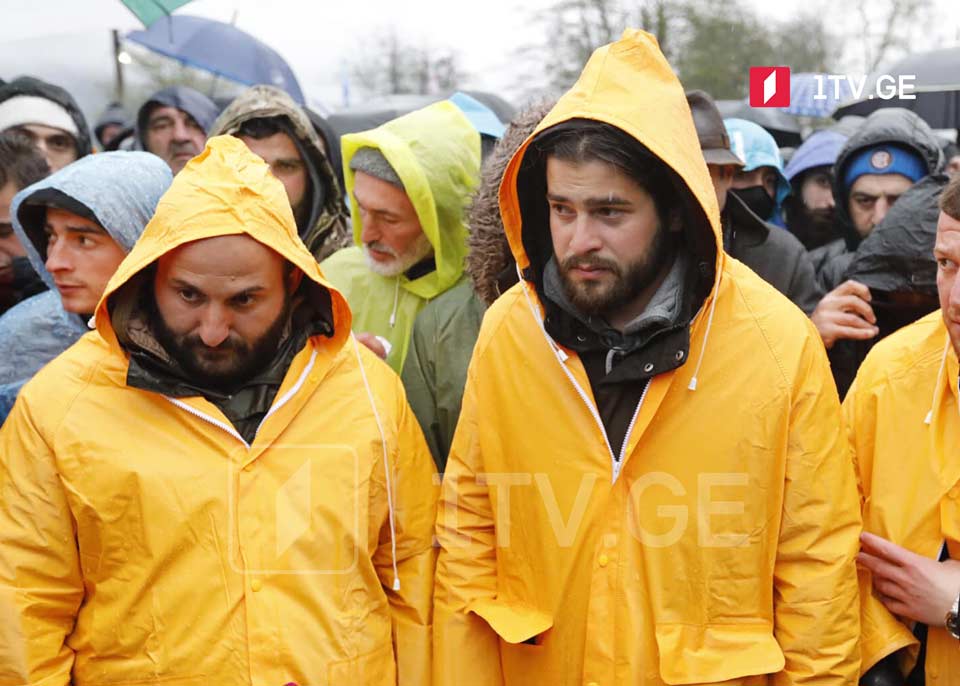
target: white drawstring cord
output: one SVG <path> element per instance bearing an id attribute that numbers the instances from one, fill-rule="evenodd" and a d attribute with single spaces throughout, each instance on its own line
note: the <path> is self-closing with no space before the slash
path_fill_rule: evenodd
<path id="1" fill-rule="evenodd" d="M 699 357 L 692 377 L 688 386 L 688 390 L 696 391 L 698 384 L 698 375 L 702 365 L 709 336 L 711 330 L 715 307 L 719 296 L 719 278 L 715 285 L 708 316 L 707 327 L 704 336 Z"/>
<path id="2" fill-rule="evenodd" d="M 936 396 L 941 384 L 941 380 L 943 376 L 944 371 L 950 344 L 950 339 L 948 334 L 944 349 L 937 377 L 931 402 L 931 407 L 925 418 L 924 423 L 929 426 L 932 422 L 933 412 L 935 406 Z"/>
<path id="3" fill-rule="evenodd" d="M 392 565 L 394 577 L 392 588 L 397 593 L 401 587 L 398 570 L 396 547 L 396 534 L 394 510 L 390 472 L 385 434 L 381 420 L 366 374 L 356 337 L 352 334 L 351 335 L 365 389 L 372 408 L 381 439 L 383 461 L 385 472 L 385 482 L 388 504 L 388 514 L 391 539 Z"/>
<path id="4" fill-rule="evenodd" d="M 396 278 L 395 293 L 395 297 L 394 301 L 393 310 L 389 320 L 389 325 L 392 329 L 395 326 L 397 314 L 399 296 L 400 284 L 400 278 L 398 275 Z"/>

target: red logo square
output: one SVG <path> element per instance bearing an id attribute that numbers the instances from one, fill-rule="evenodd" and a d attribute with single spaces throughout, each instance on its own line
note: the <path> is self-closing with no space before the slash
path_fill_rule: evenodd
<path id="1" fill-rule="evenodd" d="M 790 107 L 790 68 L 781 66 L 761 66 L 759 67 L 750 67 L 749 72 L 750 89 L 749 104 L 753 107 Z"/>

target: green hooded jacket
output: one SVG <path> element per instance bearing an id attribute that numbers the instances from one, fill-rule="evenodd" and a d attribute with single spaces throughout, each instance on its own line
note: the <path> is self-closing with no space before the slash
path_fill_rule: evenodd
<path id="1" fill-rule="evenodd" d="M 345 181 L 350 200 L 355 245 L 335 253 L 321 264 L 324 274 L 346 297 L 354 314 L 353 330 L 381 336 L 392 345 L 386 361 L 398 374 L 403 367 L 415 318 L 424 304 L 453 287 L 463 278 L 467 244 L 465 209 L 478 182 L 480 163 L 480 136 L 469 120 L 456 105 L 449 101 L 441 101 L 393 120 L 373 130 L 345 135 L 341 140 Z M 355 175 L 349 166 L 356 151 L 369 146 L 380 151 L 399 176 L 417 214 L 424 232 L 433 246 L 436 270 L 411 280 L 405 276 L 383 277 L 368 268 L 361 241 L 362 222 L 353 192 Z"/>
<path id="2" fill-rule="evenodd" d="M 519 111 L 483 166 L 480 185 L 470 207 L 468 216 L 470 229 L 466 267 L 469 278 L 427 304 L 417 317 L 401 376 L 409 403 L 419 421 L 439 472 L 444 472 L 447 457 L 459 417 L 468 366 L 486 308 L 517 281 L 515 262 L 504 233 L 499 207 L 499 185 L 505 168 L 515 152 L 552 108 L 554 101 L 538 101 Z"/>

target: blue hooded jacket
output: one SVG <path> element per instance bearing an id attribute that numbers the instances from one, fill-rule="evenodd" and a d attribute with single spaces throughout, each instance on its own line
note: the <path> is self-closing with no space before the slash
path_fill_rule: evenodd
<path id="1" fill-rule="evenodd" d="M 172 182 L 171 170 L 160 158 L 145 152 L 109 152 L 84 157 L 50 176 L 22 190 L 14 197 L 11 207 L 11 218 L 15 233 L 26 251 L 31 264 L 50 290 L 23 301 L 0 316 L 0 350 L 5 351 L 0 361 L 0 424 L 5 419 L 21 386 L 48 362 L 65 350 L 89 330 L 80 316 L 64 310 L 52 276 L 45 267 L 46 242 L 44 213 L 31 204 L 31 198 L 55 191 L 90 210 L 101 225 L 125 252 L 129 252 L 153 214 L 160 198 Z"/>
<path id="2" fill-rule="evenodd" d="M 783 163 L 775 140 L 772 135 L 756 123 L 736 118 L 727 118 L 723 120 L 730 139 L 732 152 L 745 162 L 744 172 L 752 171 L 760 167 L 769 166 L 776 169 L 778 178 L 774 202 L 774 209 L 771 216 L 761 218 L 783 228 L 782 207 L 784 199 L 791 193 L 790 185 L 784 174 Z"/>
<path id="3" fill-rule="evenodd" d="M 219 113 L 219 109 L 215 103 L 205 95 L 191 88 L 184 86 L 173 86 L 163 89 L 150 96 L 138 110 L 136 124 L 136 139 L 141 149 L 146 150 L 146 135 L 147 123 L 150 113 L 157 107 L 166 106 L 175 108 L 187 113 L 201 126 L 205 133 L 209 134 L 211 128 Z"/>

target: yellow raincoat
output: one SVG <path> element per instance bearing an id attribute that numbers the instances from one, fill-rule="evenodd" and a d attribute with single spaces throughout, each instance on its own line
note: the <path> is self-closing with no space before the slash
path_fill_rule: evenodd
<path id="1" fill-rule="evenodd" d="M 426 303 L 454 286 L 463 276 L 467 245 L 466 206 L 479 179 L 480 157 L 480 135 L 465 114 L 452 101 L 444 100 L 393 120 L 373 130 L 345 135 L 342 139 L 343 165 L 346 189 L 350 197 L 355 245 L 337 252 L 322 262 L 324 274 L 346 297 L 354 314 L 353 329 L 383 337 L 392 345 L 386 361 L 398 374 L 402 369 L 416 316 Z M 423 231 L 433 246 L 436 269 L 411 280 L 405 275 L 385 278 L 369 268 L 361 246 L 362 222 L 354 196 L 355 172 L 349 168 L 353 156 L 363 146 L 378 149 L 396 171 L 416 212 Z"/>
<path id="2" fill-rule="evenodd" d="M 859 671 L 858 604 L 855 562 L 860 528 L 855 478 L 843 434 L 840 406 L 820 338 L 802 313 L 746 267 L 722 254 L 717 203 L 682 88 L 649 33 L 628 30 L 621 40 L 595 52 L 576 85 L 558 103 L 534 134 L 576 117 L 604 121 L 632 135 L 674 169 L 696 199 L 716 269 L 715 285 L 691 325 L 690 359 L 674 371 L 654 376 L 637 411 L 621 462 L 615 459 L 605 442 L 588 378 L 578 356 L 548 338 L 541 322 L 542 308 L 534 284 L 522 280 L 488 309 L 470 365 L 461 415 L 445 473 L 438 522 L 440 552 L 435 597 L 435 683 L 448 685 L 509 686 L 705 684 L 855 684 Z M 547 226 L 524 226 L 516 180 L 531 137 L 516 153 L 503 178 L 500 201 L 507 236 L 521 270 L 530 265 L 525 232 L 548 231 Z"/>
<path id="3" fill-rule="evenodd" d="M 929 558 L 938 559 L 945 541 L 951 559 L 960 559 L 960 460 L 956 460 L 960 436 L 958 413 L 958 363 L 939 310 L 879 342 L 864 361 L 843 403 L 846 421 L 860 481 L 864 529 Z M 905 673 L 912 669 L 917 657 L 917 642 L 910 629 L 887 610 L 873 592 L 870 571 L 860 569 L 863 671 L 888 655 L 904 647 L 901 664 Z M 960 645 L 941 625 L 928 630 L 925 676 L 927 684 L 956 684 L 960 675 Z"/>
<path id="4" fill-rule="evenodd" d="M 283 187 L 238 138 L 216 137 L 176 178 L 143 235 L 110 282 L 96 313 L 96 329 L 47 366 L 26 386 L 0 434 L 0 685 L 118 684 L 304 686 L 429 683 L 431 595 L 435 555 L 431 546 L 435 511 L 432 460 L 396 375 L 350 336 L 350 312 L 342 295 L 330 288 L 334 335 L 311 337 L 291 363 L 271 409 L 249 446 L 214 405 L 201 397 L 174 399 L 126 386 L 127 358 L 112 327 L 106 299 L 134 275 L 180 244 L 212 236 L 246 233 L 272 248 L 301 270 L 315 292 L 327 287 L 318 266 L 299 238 Z"/>

